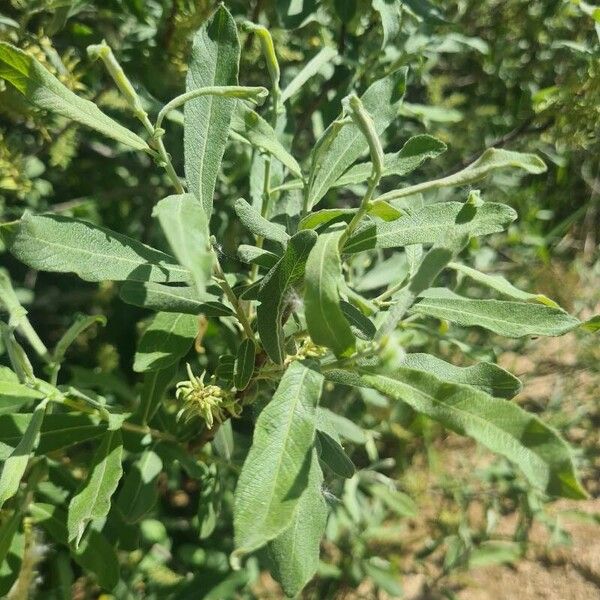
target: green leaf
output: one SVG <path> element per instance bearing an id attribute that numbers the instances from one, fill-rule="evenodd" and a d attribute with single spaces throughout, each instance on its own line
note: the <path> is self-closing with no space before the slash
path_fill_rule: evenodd
<path id="1" fill-rule="evenodd" d="M 469 277 L 475 281 L 495 290 L 504 295 L 517 300 L 538 302 L 554 308 L 560 308 L 559 305 L 544 295 L 525 292 L 513 286 L 510 282 L 500 275 L 487 274 L 462 264 L 452 262 L 447 265 L 452 269 Z"/>
<path id="2" fill-rule="evenodd" d="M 186 103 L 184 109 L 184 142 L 185 172 L 189 192 L 198 198 L 207 215 L 211 214 L 215 186 L 228 135 L 231 118 L 235 110 L 236 99 L 208 95 L 199 97 Z M 186 91 L 209 86 L 237 85 L 240 54 L 240 48 L 235 21 L 224 5 L 220 5 L 208 21 L 199 29 L 194 38 L 186 82 Z"/>
<path id="3" fill-rule="evenodd" d="M 35 400 L 40 400 L 44 398 L 44 394 L 23 384 L 18 383 L 18 381 L 6 381 L 0 380 L 0 415 L 7 414 L 18 411 L 19 408 Z"/>
<path id="4" fill-rule="evenodd" d="M 87 478 L 78 491 L 72 498 L 69 505 L 67 523 L 69 542 L 74 541 L 74 546 L 78 547 L 88 525 L 92 520 L 106 517 L 109 511 L 112 497 L 123 473 L 122 464 L 122 438 L 120 430 L 112 430 L 105 433 L 95 453 L 90 466 Z"/>
<path id="5" fill-rule="evenodd" d="M 345 301 L 340 301 L 340 307 L 344 316 L 350 325 L 355 336 L 365 340 L 372 340 L 376 332 L 375 324 L 357 308 L 353 305 Z"/>
<path id="6" fill-rule="evenodd" d="M 22 511 L 20 510 L 14 510 L 11 516 L 5 519 L 0 527 L 0 565 L 3 564 L 10 550 L 13 539 L 23 518 Z"/>
<path id="7" fill-rule="evenodd" d="M 158 202 L 153 211 L 153 216 L 157 217 L 173 252 L 179 263 L 191 273 L 198 293 L 204 293 L 207 283 L 211 280 L 214 258 L 210 248 L 208 218 L 199 201 L 191 194 L 170 195 Z"/>
<path id="8" fill-rule="evenodd" d="M 0 78 L 4 79 L 10 83 L 33 104 L 40 108 L 78 122 L 130 147 L 140 150 L 149 150 L 148 144 L 141 138 L 121 125 L 105 114 L 93 103 L 78 96 L 72 92 L 50 73 L 32 56 L 5 42 L 0 42 Z"/>
<path id="9" fill-rule="evenodd" d="M 136 422 L 140 422 L 144 425 L 148 424 L 154 416 L 164 398 L 165 393 L 172 381 L 177 370 L 177 362 L 164 369 L 159 369 L 153 370 L 145 375 L 140 395 L 140 403 L 133 417 Z"/>
<path id="10" fill-rule="evenodd" d="M 405 246 L 415 244 L 444 244 L 450 238 L 456 239 L 468 236 L 475 237 L 503 231 L 517 216 L 514 210 L 507 205 L 487 202 L 478 207 L 457 202 L 443 202 L 425 206 L 392 222 L 378 221 L 367 224 L 350 237 L 344 248 L 344 252 L 354 253 L 376 248 L 388 248 Z"/>
<path id="11" fill-rule="evenodd" d="M 102 435 L 106 430 L 106 424 L 92 420 L 88 415 L 51 413 L 45 415 L 41 428 L 36 453 L 41 455 L 60 450 L 80 442 L 96 438 Z M 16 447 L 23 438 L 32 420 L 33 414 L 0 415 L 0 443 L 12 448 Z M 0 460 L 4 460 L 6 456 L 0 447 Z"/>
<path id="12" fill-rule="evenodd" d="M 220 477 L 216 465 L 214 463 L 207 468 L 207 472 L 200 482 L 200 491 L 198 505 L 198 531 L 200 539 L 206 539 L 212 534 L 217 524 L 220 512 L 221 502 Z M 223 429 L 220 426 L 219 432 Z"/>
<path id="13" fill-rule="evenodd" d="M 78 315 L 75 321 L 60 338 L 55 347 L 53 354 L 53 361 L 60 364 L 64 358 L 66 352 L 71 345 L 77 338 L 80 334 L 93 325 L 98 324 L 105 326 L 107 321 L 105 316 L 100 315 Z"/>
<path id="14" fill-rule="evenodd" d="M 417 506 L 413 499 L 407 495 L 395 489 L 383 484 L 377 484 L 369 488 L 372 495 L 380 499 L 384 504 L 398 515 L 402 517 L 415 517 L 418 511 Z"/>
<path id="15" fill-rule="evenodd" d="M 187 354 L 198 332 L 198 320 L 194 316 L 185 314 L 161 312 L 156 314 L 142 336 L 135 357 L 133 369 L 137 372 L 146 372 L 159 369 L 163 369 L 171 365 Z"/>
<path id="16" fill-rule="evenodd" d="M 368 144 L 359 128 L 353 124 L 348 124 L 340 128 L 335 122 L 330 125 L 316 145 L 311 155 L 311 169 L 309 181 L 308 206 L 313 207 L 334 184 L 349 166 L 368 150 Z M 364 109 L 372 116 L 376 133 L 381 134 L 397 116 L 398 109 L 402 101 L 406 83 L 407 68 L 403 68 L 372 84 L 361 97 Z"/>
<path id="17" fill-rule="evenodd" d="M 523 557 L 525 548 L 523 544 L 511 541 L 487 540 L 482 543 L 471 551 L 469 557 L 469 568 L 484 567 L 484 566 L 515 563 Z"/>
<path id="18" fill-rule="evenodd" d="M 246 142 L 262 151 L 270 154 L 276 158 L 287 167 L 289 171 L 299 178 L 303 177 L 301 169 L 295 158 L 286 150 L 277 138 L 277 134 L 267 122 L 243 102 L 239 102 L 231 122 L 231 129 Z"/>
<path id="19" fill-rule="evenodd" d="M 242 390 L 246 388 L 252 377 L 254 371 L 256 348 L 254 341 L 250 339 L 243 340 L 238 349 L 234 370 L 234 385 L 238 390 Z"/>
<path id="20" fill-rule="evenodd" d="M 288 290 L 303 277 L 307 259 L 318 237 L 314 231 L 308 230 L 299 232 L 290 239 L 284 255 L 277 264 L 264 278 L 259 293 L 260 304 L 257 309 L 257 323 L 258 331 L 262 345 L 269 356 L 275 363 L 282 364 L 285 357 L 284 338 L 282 319 L 284 310 L 289 303 Z"/>
<path id="21" fill-rule="evenodd" d="M 234 209 L 238 217 L 242 223 L 249 231 L 257 236 L 276 241 L 285 246 L 288 242 L 290 238 L 284 226 L 266 219 L 260 215 L 260 213 L 245 200 L 240 198 L 234 203 Z"/>
<path id="22" fill-rule="evenodd" d="M 532 335 L 559 336 L 580 326 L 580 321 L 562 310 L 543 305 L 524 302 L 489 300 L 475 300 L 459 297 L 449 297 L 447 298 L 424 298 L 414 305 L 409 312 L 419 314 L 453 322 L 463 326 L 475 326 L 482 327 L 500 335 L 516 338 Z"/>
<path id="23" fill-rule="evenodd" d="M 321 392 L 323 381 L 322 375 L 296 360 L 286 370 L 272 399 L 261 412 L 256 423 L 252 445 L 245 461 L 236 487 L 234 508 L 234 521 L 236 556 L 252 552 L 276 537 L 290 526 L 300 498 L 308 483 L 315 432 L 315 411 Z"/>
<path id="24" fill-rule="evenodd" d="M 73 560 L 83 568 L 95 574 L 101 587 L 111 591 L 117 584 L 119 580 L 119 564 L 116 551 L 102 534 L 92 529 L 86 539 L 80 544 L 78 548 L 70 551 Z M 67 524 L 67 514 L 59 508 L 50 504 L 35 502 L 28 507 L 34 523 L 42 527 L 54 541 L 69 548 Z"/>
<path id="25" fill-rule="evenodd" d="M 307 62 L 289 84 L 283 90 L 281 94 L 280 101 L 284 103 L 301 89 L 308 80 L 321 71 L 324 66 L 332 62 L 338 54 L 337 50 L 329 46 L 325 46 L 313 57 Z"/>
<path id="26" fill-rule="evenodd" d="M 522 385 L 519 379 L 504 369 L 492 363 L 483 362 L 467 367 L 458 367 L 434 356 L 423 353 L 411 353 L 406 355 L 402 361 L 402 366 L 412 369 L 426 372 L 436 376 L 440 380 L 452 383 L 471 385 L 493 396 L 503 398 L 511 398 L 520 392 Z"/>
<path id="27" fill-rule="evenodd" d="M 331 437 L 336 440 L 340 437 L 350 442 L 361 445 L 366 443 L 367 437 L 362 429 L 351 420 L 328 409 L 320 406 L 317 409 L 317 429 L 326 433 Z"/>
<path id="28" fill-rule="evenodd" d="M 317 437 L 319 450 L 319 457 L 322 463 L 328 466 L 335 475 L 344 478 L 351 478 L 355 473 L 355 467 L 351 460 L 346 454 L 342 446 L 332 437 L 323 431 L 317 430 Z"/>
<path id="29" fill-rule="evenodd" d="M 466 186 L 481 180 L 495 170 L 507 168 L 516 168 L 521 169 L 531 174 L 540 174 L 546 171 L 546 165 L 537 155 L 522 153 L 500 149 L 489 148 L 479 158 L 464 169 L 456 173 L 440 179 L 432 180 L 397 190 L 393 190 L 378 197 L 378 199 L 387 201 L 420 193 L 437 188 Z"/>
<path id="30" fill-rule="evenodd" d="M 327 506 L 322 493 L 323 477 L 314 449 L 313 451 L 307 486 L 300 498 L 292 520 L 289 526 L 267 545 L 268 554 L 272 564 L 274 577 L 281 584 L 284 591 L 288 597 L 295 597 L 314 576 L 319 565 L 320 543 L 324 533 L 328 514 Z"/>
<path id="31" fill-rule="evenodd" d="M 545 425 L 541 420 L 508 401 L 494 398 L 472 387 L 444 382 L 431 374 L 404 368 L 397 368 L 393 375 L 364 375 L 361 380 L 368 386 L 391 398 L 405 402 L 417 412 L 424 414 L 457 433 L 471 437 L 494 452 L 502 455 L 517 464 L 531 483 L 550 495 L 581 499 L 587 497 L 576 477 L 570 449 L 554 430 Z"/>
<path id="32" fill-rule="evenodd" d="M 349 222 L 358 209 L 348 209 L 340 208 L 338 209 L 324 209 L 310 213 L 300 221 L 298 228 L 299 230 L 312 229 L 317 229 L 325 225 L 333 224 L 341 221 L 345 221 Z"/>
<path id="33" fill-rule="evenodd" d="M 341 231 L 320 235 L 308 258 L 306 265 L 305 290 L 305 314 L 309 333 L 314 343 L 331 348 L 337 356 L 348 356 L 355 350 L 355 338 L 340 306 L 340 282 L 342 278 L 341 261 L 338 247 Z"/>
<path id="34" fill-rule="evenodd" d="M 126 280 L 166 282 L 183 282 L 189 280 L 189 272 L 173 262 L 172 257 L 132 239 L 107 229 L 82 220 L 56 215 L 25 215 L 17 224 L 11 225 L 7 236 L 9 249 L 15 257 L 32 268 L 44 271 L 68 273 L 73 272 L 86 281 Z"/>
<path id="35" fill-rule="evenodd" d="M 36 447 L 39 439 L 39 435 L 47 405 L 47 401 L 42 401 L 37 405 L 25 430 L 14 450 L 5 460 L 0 475 L 0 508 L 10 498 L 16 494 L 19 488 L 19 485 L 27 467 L 30 456 Z"/>
<path id="36" fill-rule="evenodd" d="M 157 480 L 163 468 L 162 459 L 151 449 L 147 449 L 142 454 L 129 468 L 123 482 L 115 503 L 126 523 L 137 523 L 153 509 L 158 499 Z"/>
<path id="37" fill-rule="evenodd" d="M 280 257 L 273 253 L 258 247 L 244 244 L 238 246 L 237 253 L 238 256 L 241 261 L 247 264 L 255 264 L 270 269 L 275 266 Z"/>
<path id="38" fill-rule="evenodd" d="M 400 32 L 401 24 L 401 10 L 402 4 L 400 0 L 372 0 L 373 9 L 377 11 L 380 15 L 383 29 L 382 49 L 386 47 L 390 42 L 394 42 Z"/>
<path id="39" fill-rule="evenodd" d="M 182 313 L 196 316 L 202 314 L 208 317 L 225 317 L 234 315 L 233 311 L 222 303 L 217 301 L 218 297 L 208 293 L 199 294 L 193 287 L 170 286 L 149 282 L 128 282 L 122 284 L 119 294 L 120 298 L 126 303 L 160 312 Z"/>
<path id="40" fill-rule="evenodd" d="M 381 176 L 388 176 L 393 175 L 404 176 L 415 170 L 426 160 L 430 158 L 435 158 L 444 152 L 447 147 L 441 140 L 429 135 L 418 135 L 408 139 L 401 150 L 395 153 L 385 153 L 384 158 L 384 170 Z M 335 182 L 334 187 L 353 185 L 367 181 L 373 171 L 371 161 L 353 166 L 347 171 Z"/>

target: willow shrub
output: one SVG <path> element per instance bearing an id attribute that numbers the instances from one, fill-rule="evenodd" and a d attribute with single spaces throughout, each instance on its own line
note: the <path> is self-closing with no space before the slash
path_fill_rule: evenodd
<path id="1" fill-rule="evenodd" d="M 33 329 L 5 272 L 0 280 L 2 305 L 9 317 L 2 325 L 2 339 L 13 367 L 0 370 L 0 504 L 5 514 L 0 537 L 0 561 L 12 557 L 2 583 L 7 591 L 19 573 L 24 527 L 40 526 L 52 542 L 67 550 L 65 563 L 95 578 L 100 587 L 109 591 L 125 582 L 117 551 L 155 509 L 160 477 L 176 462 L 201 488 L 199 509 L 193 523 L 200 538 L 208 538 L 227 515 L 218 513 L 222 498 L 234 489 L 231 566 L 238 570 L 254 553 L 292 597 L 312 579 L 319 565 L 320 545 L 331 508 L 325 486 L 337 479 L 359 477 L 342 444 L 362 432 L 352 421 L 321 404 L 324 389 L 342 399 L 353 388 L 372 390 L 482 444 L 515 464 L 531 484 L 550 497 L 584 498 L 568 446 L 552 428 L 511 401 L 521 388 L 518 378 L 491 362 L 458 367 L 433 355 L 410 351 L 407 334 L 416 330 L 439 337 L 439 322 L 484 329 L 504 337 L 558 336 L 578 328 L 597 330 L 597 318 L 583 323 L 545 296 L 519 290 L 506 279 L 463 264 L 464 248 L 475 239 L 505 231 L 518 216 L 510 206 L 485 201 L 476 189 L 462 201 L 423 202 L 424 191 L 473 184 L 497 169 L 520 169 L 535 175 L 546 170 L 538 156 L 491 148 L 466 169 L 447 177 L 379 193 L 380 183 L 390 176 L 405 176 L 445 150 L 445 144 L 428 134 L 411 137 L 398 152 L 385 153 L 381 135 L 398 117 L 408 75 L 404 67 L 373 83 L 361 96 L 352 93 L 342 101 L 339 116 L 325 129 L 307 157 L 292 156 L 284 126 L 288 99 L 336 53 L 326 48 L 282 91 L 275 49 L 268 30 L 258 25 L 244 24 L 260 40 L 271 83 L 270 89 L 238 85 L 240 46 L 235 20 L 222 5 L 195 35 L 185 93 L 168 102 L 152 122 L 107 44 L 88 48 L 91 56 L 102 61 L 145 132 L 136 134 L 66 88 L 32 56 L 6 43 L 0 44 L 0 76 L 38 108 L 88 126 L 131 150 L 149 155 L 170 177 L 174 193 L 156 204 L 153 214 L 169 247 L 167 252 L 83 220 L 54 214 L 31 214 L 1 226 L 2 238 L 12 255 L 34 270 L 76 274 L 87 282 L 118 281 L 121 300 L 153 312 L 138 343 L 133 368 L 142 381 L 136 405 L 120 405 L 88 390 L 59 384 L 67 348 L 86 328 L 105 319 L 100 316 L 78 317 L 53 350 L 46 347 Z M 237 241 L 238 270 L 226 272 L 222 269 L 218 230 L 211 231 L 213 198 L 227 144 L 252 153 L 252 202 L 236 197 L 226 199 L 241 224 Z M 234 341 L 233 351 L 214 358 L 215 372 L 200 372 L 197 355 L 208 322 Z M 163 141 L 164 127 L 175 127 L 183 119 L 185 178 L 178 177 Z M 362 191 L 354 206 L 319 208 L 324 195 L 341 189 Z M 86 465 L 65 460 L 72 447 L 92 440 L 93 454 Z M 474 299 L 451 290 L 456 279 L 468 278 L 483 291 Z M 20 340 L 46 364 L 44 375 L 35 372 Z M 398 491 L 392 481 L 384 491 L 388 498 Z M 243 426 L 252 431 L 252 443 L 247 445 Z"/>

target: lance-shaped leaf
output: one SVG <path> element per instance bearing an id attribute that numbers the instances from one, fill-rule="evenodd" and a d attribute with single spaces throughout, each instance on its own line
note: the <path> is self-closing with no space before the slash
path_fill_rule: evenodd
<path id="1" fill-rule="evenodd" d="M 315 411 L 321 392 L 324 377 L 299 361 L 294 361 L 286 370 L 271 401 L 264 408 L 257 419 L 251 448 L 245 461 L 236 487 L 234 509 L 235 550 L 238 556 L 254 551 L 279 535 L 290 526 L 300 499 L 308 484 L 315 436 Z"/>
<path id="2" fill-rule="evenodd" d="M 495 290 L 504 295 L 517 300 L 539 302 L 555 308 L 560 308 L 559 305 L 543 294 L 534 294 L 526 292 L 517 288 L 501 275 L 487 274 L 462 264 L 450 262 L 448 266 L 452 269 L 469 277 L 475 281 Z"/>
<path id="3" fill-rule="evenodd" d="M 74 541 L 75 547 L 79 546 L 81 540 L 89 523 L 93 520 L 103 518 L 108 514 L 111 504 L 111 498 L 115 491 L 123 472 L 122 465 L 122 438 L 120 430 L 112 430 L 105 433 L 93 457 L 87 478 L 77 493 L 71 500 L 69 505 L 67 522 L 69 542 Z"/>
<path id="4" fill-rule="evenodd" d="M 346 356 L 352 353 L 355 347 L 355 338 L 340 306 L 340 284 L 342 276 L 341 261 L 338 246 L 341 232 L 335 232 L 321 235 L 311 252 L 306 265 L 305 290 L 305 314 L 309 333 L 314 343 L 331 348 L 337 356 Z"/>
<path id="5" fill-rule="evenodd" d="M 158 409 L 168 387 L 171 383 L 177 370 L 177 362 L 164 369 L 153 370 L 145 375 L 140 395 L 140 403 L 135 413 L 132 418 L 135 422 L 139 422 L 145 425 L 150 422 Z"/>
<path id="6" fill-rule="evenodd" d="M 317 229 L 326 225 L 330 225 L 342 221 L 349 222 L 358 209 L 354 209 L 337 208 L 335 209 L 324 209 L 310 213 L 299 222 L 299 229 Z"/>
<path id="7" fill-rule="evenodd" d="M 216 182 L 228 135 L 231 118 L 237 101 L 231 98 L 206 95 L 187 102 L 184 109 L 184 143 L 185 173 L 189 191 L 199 199 L 207 215 L 212 213 L 213 196 Z M 201 87 L 231 85 L 237 85 L 240 54 L 240 47 L 235 23 L 232 16 L 224 5 L 220 5 L 208 21 L 199 29 L 194 38 L 186 82 L 186 91 L 191 91 Z"/>
<path id="8" fill-rule="evenodd" d="M 284 103 L 301 89 L 306 82 L 322 70 L 324 66 L 330 64 L 337 55 L 337 50 L 329 46 L 325 46 L 312 58 L 307 62 L 282 92 L 280 100 Z"/>
<path id="9" fill-rule="evenodd" d="M 151 449 L 146 449 L 129 469 L 125 477 L 115 503 L 126 523 L 137 523 L 153 509 L 158 499 L 157 479 L 162 470 L 162 459 Z"/>
<path id="10" fill-rule="evenodd" d="M 376 330 L 375 326 L 372 321 L 361 312 L 358 308 L 346 301 L 340 301 L 340 307 L 343 314 L 350 325 L 355 336 L 365 340 L 371 340 L 375 336 Z"/>
<path id="11" fill-rule="evenodd" d="M 337 476 L 345 478 L 351 478 L 355 472 L 355 467 L 351 460 L 346 454 L 340 443 L 334 438 L 325 432 L 317 430 L 317 444 L 320 461 L 324 464 Z"/>
<path id="12" fill-rule="evenodd" d="M 512 168 L 521 169 L 531 174 L 539 174 L 546 171 L 546 165 L 537 155 L 522 153 L 500 149 L 489 148 L 479 158 L 464 169 L 456 173 L 440 179 L 432 180 L 397 190 L 393 190 L 378 197 L 378 199 L 387 201 L 425 192 L 435 188 L 465 186 L 476 182 L 484 178 L 492 172 L 499 169 Z"/>
<path id="13" fill-rule="evenodd" d="M 217 301 L 218 297 L 212 294 L 205 292 L 201 294 L 195 289 L 191 287 L 175 286 L 169 286 L 151 282 L 124 282 L 120 290 L 119 296 L 126 303 L 160 312 L 183 313 L 193 315 L 203 314 L 208 317 L 233 316 L 233 311 L 222 303 Z"/>
<path id="14" fill-rule="evenodd" d="M 243 198 L 239 198 L 234 205 L 234 209 L 241 222 L 249 231 L 257 236 L 276 241 L 285 246 L 290 238 L 284 226 L 266 219 L 253 207 Z"/>
<path id="15" fill-rule="evenodd" d="M 254 371 L 256 348 L 254 341 L 250 339 L 243 340 L 238 349 L 234 370 L 234 385 L 239 390 L 245 389 L 249 382 Z"/>
<path id="16" fill-rule="evenodd" d="M 314 206 L 334 184 L 339 177 L 363 154 L 368 150 L 367 142 L 357 125 L 348 124 L 341 127 L 335 121 L 324 133 L 322 137 L 317 143 L 311 155 L 311 169 L 309 181 L 308 202 L 310 207 Z M 403 68 L 372 84 L 361 97 L 364 108 L 372 117 L 375 130 L 379 136 L 396 117 L 404 94 L 407 70 Z"/>
<path id="17" fill-rule="evenodd" d="M 373 9 L 377 11 L 380 15 L 383 30 L 382 49 L 386 47 L 388 43 L 393 42 L 400 32 L 401 25 L 402 3 L 400 0 L 372 0 Z"/>
<path id="18" fill-rule="evenodd" d="M 86 315 L 78 315 L 75 321 L 60 338 L 55 347 L 53 354 L 53 359 L 56 363 L 60 363 L 64 358 L 66 352 L 71 345 L 77 338 L 80 334 L 95 324 L 99 324 L 103 326 L 106 324 L 106 318 L 101 315 L 94 315 L 90 316 Z"/>
<path id="19" fill-rule="evenodd" d="M 429 135 L 420 135 L 410 138 L 397 153 L 385 153 L 384 158 L 384 168 L 382 176 L 396 175 L 401 176 L 407 175 L 419 167 L 425 160 L 436 157 L 445 152 L 447 147 L 441 140 Z M 335 182 L 334 187 L 352 185 L 367 181 L 372 172 L 372 165 L 369 161 L 353 166 L 347 171 Z"/>
<path id="20" fill-rule="evenodd" d="M 459 297 L 441 297 L 439 298 L 424 298 L 414 305 L 409 312 L 419 314 L 453 322 L 463 326 L 475 326 L 482 327 L 503 336 L 517 338 L 531 335 L 554 336 L 559 336 L 580 326 L 581 322 L 576 318 L 561 310 L 544 305 L 522 302 L 491 300 L 476 300 Z"/>
<path id="21" fill-rule="evenodd" d="M 362 429 L 351 420 L 330 410 L 323 407 L 317 407 L 317 429 L 326 433 L 335 440 L 342 438 L 350 442 L 361 445 L 366 443 L 367 437 Z"/>
<path id="22" fill-rule="evenodd" d="M 518 465 L 531 483 L 551 495 L 583 499 L 586 495 L 575 475 L 570 449 L 557 433 L 540 420 L 509 401 L 494 398 L 472 387 L 444 382 L 431 374 L 399 367 L 392 375 L 365 375 L 361 378 L 365 384 L 394 399 L 403 401 L 416 411 L 438 421 L 446 427 L 458 433 L 471 437 L 493 451 L 504 456 Z"/>
<path id="23" fill-rule="evenodd" d="M 520 380 L 509 372 L 493 363 L 483 362 L 467 367 L 459 367 L 431 355 L 423 353 L 411 353 L 406 355 L 402 361 L 402 365 L 408 368 L 433 374 L 440 380 L 452 383 L 471 385 L 493 396 L 503 398 L 511 398 L 520 392 L 522 386 Z"/>
<path id="24" fill-rule="evenodd" d="M 300 167 L 295 158 L 286 150 L 278 139 L 275 131 L 263 118 L 250 108 L 244 102 L 239 102 L 231 122 L 231 129 L 247 143 L 261 150 L 270 154 L 279 160 L 292 173 L 297 177 L 302 178 L 302 172 Z"/>
<path id="25" fill-rule="evenodd" d="M 283 326 L 282 321 L 285 307 L 289 304 L 288 292 L 295 283 L 301 279 L 304 274 L 306 262 L 318 236 L 314 231 L 308 230 L 299 232 L 290 239 L 284 255 L 277 264 L 264 278 L 259 293 L 260 304 L 257 309 L 257 325 L 261 342 L 266 352 L 273 361 L 279 364 L 283 363 L 285 356 Z"/>
<path id="26" fill-rule="evenodd" d="M 277 263 L 280 257 L 273 253 L 258 247 L 244 244 L 243 244 L 238 247 L 237 252 L 238 258 L 243 262 L 249 264 L 255 264 L 270 269 Z"/>
<path id="27" fill-rule="evenodd" d="M 29 403 L 35 400 L 42 400 L 45 395 L 41 392 L 18 382 L 18 380 L 14 381 L 8 381 L 0 380 L 0 415 L 9 414 L 13 412 L 17 412 L 20 407 Z"/>
<path id="28" fill-rule="evenodd" d="M 49 72 L 32 56 L 5 42 L 0 42 L 0 76 L 11 84 L 30 102 L 40 108 L 78 122 L 128 146 L 140 150 L 149 150 L 148 144 L 140 137 L 127 129 L 102 112 L 95 104 L 78 96 L 71 91 Z"/>
<path id="29" fill-rule="evenodd" d="M 176 264 L 172 257 L 128 237 L 85 221 L 57 215 L 25 215 L 19 222 L 5 226 L 7 245 L 14 256 L 32 268 L 44 271 L 68 273 L 73 272 L 86 281 L 129 280 L 137 281 L 180 282 L 189 280 L 190 274 L 186 269 Z"/>
<path id="30" fill-rule="evenodd" d="M 176 258 L 192 275 L 197 290 L 201 295 L 211 278 L 214 259 L 210 248 L 208 218 L 207 213 L 202 209 L 202 205 L 193 194 L 182 194 L 169 196 L 158 202 L 153 211 L 153 215 L 158 218 L 162 229 Z"/>
<path id="31" fill-rule="evenodd" d="M 5 501 L 15 495 L 19 489 L 19 485 L 27 466 L 30 456 L 38 443 L 40 431 L 44 417 L 47 404 L 47 401 L 42 401 L 37 405 L 25 430 L 14 450 L 5 460 L 0 475 L 0 506 L 1 508 Z"/>
<path id="32" fill-rule="evenodd" d="M 99 423 L 87 415 L 77 414 L 64 414 L 53 413 L 45 415 L 40 431 L 36 451 L 38 455 L 45 454 L 66 448 L 75 444 L 101 436 L 106 430 L 106 423 Z M 4 460 L 10 453 L 11 449 L 16 447 L 24 437 L 31 424 L 33 415 L 31 414 L 0 415 L 0 460 Z"/>
<path id="33" fill-rule="evenodd" d="M 267 545 L 268 554 L 273 567 L 273 574 L 282 587 L 288 597 L 295 597 L 312 578 L 315 574 L 319 564 L 320 544 L 326 525 L 328 510 L 322 491 L 323 477 L 315 452 L 313 449 L 308 484 L 301 496 L 291 523 L 285 530 Z"/>
<path id="34" fill-rule="evenodd" d="M 187 354 L 198 332 L 198 320 L 193 315 L 161 312 L 156 314 L 142 336 L 136 353 L 133 367 L 135 372 L 145 372 L 168 367 Z"/>
<path id="35" fill-rule="evenodd" d="M 376 221 L 367 224 L 350 237 L 344 248 L 344 252 L 354 253 L 376 248 L 400 247 L 415 244 L 445 244 L 450 239 L 481 236 L 503 231 L 517 216 L 515 211 L 507 205 L 495 203 L 485 203 L 480 206 L 455 202 L 444 202 L 425 206 L 410 214 L 390 222 Z"/>
<path id="36" fill-rule="evenodd" d="M 95 574 L 101 587 L 111 591 L 117 584 L 119 580 L 119 564 L 116 551 L 102 534 L 92 529 L 89 535 L 77 549 L 71 551 L 71 555 L 74 561 L 85 569 Z M 49 536 L 56 542 L 64 546 L 69 546 L 67 525 L 67 514 L 59 508 L 50 504 L 36 502 L 30 505 L 29 510 L 34 523 L 42 527 Z"/>

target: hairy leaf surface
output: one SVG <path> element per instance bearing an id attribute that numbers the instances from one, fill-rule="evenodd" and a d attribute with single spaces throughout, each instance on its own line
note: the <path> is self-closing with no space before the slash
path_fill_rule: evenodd
<path id="1" fill-rule="evenodd" d="M 235 491 L 234 522 L 236 552 L 240 555 L 251 552 L 275 538 L 290 526 L 300 499 L 309 482 L 309 477 L 315 433 L 315 411 L 321 392 L 323 381 L 322 375 L 296 360 L 286 370 L 273 397 L 260 414 L 256 423 L 252 446 L 244 463 Z"/>

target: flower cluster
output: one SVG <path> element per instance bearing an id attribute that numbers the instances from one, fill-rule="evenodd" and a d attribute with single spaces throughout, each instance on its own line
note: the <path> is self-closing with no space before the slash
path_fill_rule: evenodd
<path id="1" fill-rule="evenodd" d="M 176 398 L 184 403 L 177 417 L 187 422 L 197 417 L 203 420 L 208 428 L 212 428 L 215 422 L 221 423 L 229 416 L 239 416 L 241 408 L 232 394 L 216 385 L 204 383 L 205 371 L 198 377 L 193 374 L 190 365 L 187 365 L 188 380 L 177 383 Z"/>

